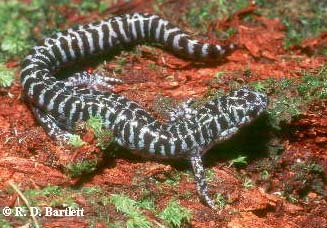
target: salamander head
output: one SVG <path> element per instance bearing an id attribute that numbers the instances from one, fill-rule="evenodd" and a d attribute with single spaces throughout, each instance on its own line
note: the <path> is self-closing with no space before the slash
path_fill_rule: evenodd
<path id="1" fill-rule="evenodd" d="M 237 121 L 237 125 L 241 125 L 250 122 L 257 117 L 266 110 L 268 103 L 267 96 L 264 94 L 259 92 L 253 91 L 246 87 L 243 87 L 238 90 L 231 93 L 225 97 L 228 110 L 230 115 L 234 116 Z"/>

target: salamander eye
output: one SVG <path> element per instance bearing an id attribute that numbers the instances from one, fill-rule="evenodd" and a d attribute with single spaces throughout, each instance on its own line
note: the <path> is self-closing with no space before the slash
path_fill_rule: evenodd
<path id="1" fill-rule="evenodd" d="M 243 90 L 239 90 L 238 92 L 237 90 L 237 96 L 240 97 L 244 97 L 244 93 L 245 94 Z"/>

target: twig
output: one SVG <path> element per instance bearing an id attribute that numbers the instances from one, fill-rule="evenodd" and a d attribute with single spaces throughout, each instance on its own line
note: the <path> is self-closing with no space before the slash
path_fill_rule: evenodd
<path id="1" fill-rule="evenodd" d="M 31 216 L 33 221 L 36 228 L 40 228 L 40 227 L 37 220 L 35 216 L 32 212 L 31 206 L 30 205 L 27 199 L 19 189 L 17 185 L 11 181 L 8 182 L 11 187 L 15 190 L 24 202 L 28 209 L 29 209 L 30 215 Z"/>

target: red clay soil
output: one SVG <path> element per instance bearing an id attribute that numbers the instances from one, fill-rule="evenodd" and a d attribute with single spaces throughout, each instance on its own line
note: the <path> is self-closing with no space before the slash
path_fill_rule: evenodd
<path id="1" fill-rule="evenodd" d="M 174 195 L 188 191 L 192 193 L 191 198 L 179 199 L 182 205 L 192 210 L 193 216 L 191 222 L 184 227 L 327 227 L 326 193 L 318 193 L 307 185 L 314 184 L 318 176 L 308 173 L 306 177 L 312 182 L 304 183 L 295 178 L 296 174 L 290 167 L 297 161 L 313 161 L 323 166 L 323 174 L 327 174 L 327 133 L 326 102 L 321 101 L 311 105 L 307 113 L 291 124 L 284 126 L 287 130 L 276 141 L 285 147 L 278 161 L 270 161 L 263 157 L 253 162 L 245 169 L 227 168 L 228 161 L 209 163 L 217 179 L 209 184 L 210 193 L 219 192 L 228 197 L 228 204 L 221 212 L 213 211 L 199 202 L 193 181 L 183 178 L 177 187 L 167 186 L 162 192 L 154 185 L 147 186 L 150 190 L 159 195 L 156 202 L 159 208 L 163 208 Z M 315 69 L 326 63 L 326 57 L 309 55 L 326 43 L 327 38 L 325 34 L 307 41 L 290 51 L 283 48 L 283 43 L 285 36 L 285 28 L 278 19 L 269 19 L 254 15 L 256 23 L 251 24 L 242 22 L 237 15 L 225 24 L 232 25 L 238 32 L 229 40 L 241 47 L 219 65 L 197 64 L 178 58 L 163 50 L 156 48 L 151 49 L 146 46 L 139 47 L 140 54 L 123 53 L 122 56 L 128 60 L 120 76 L 126 83 L 115 87 L 113 91 L 137 101 L 150 111 L 154 112 L 154 102 L 159 94 L 181 101 L 190 98 L 201 98 L 212 88 L 227 90 L 231 80 L 247 83 L 262 79 L 273 78 L 277 79 L 299 77 L 299 71 Z M 78 149 L 58 145 L 46 135 L 44 131 L 35 120 L 31 111 L 21 97 L 21 87 L 18 80 L 8 89 L 0 89 L 0 206 L 12 206 L 24 205 L 15 191 L 6 191 L 9 181 L 16 183 L 21 190 L 42 188 L 48 185 L 73 186 L 84 177 L 69 178 L 64 171 L 66 166 L 71 162 L 90 160 L 97 160 L 100 168 L 86 180 L 81 181 L 83 186 L 98 186 L 106 190 L 109 195 L 114 192 L 124 192 L 135 199 L 140 195 L 133 181 L 146 178 L 165 179 L 176 169 L 175 165 L 139 159 L 135 160 L 127 158 L 109 158 L 94 145 L 92 137 L 88 135 L 83 138 L 91 144 Z M 40 223 L 45 227 L 87 227 L 89 217 L 95 216 L 91 205 L 80 195 L 75 195 L 75 199 L 86 212 L 86 217 L 76 218 L 61 217 L 39 218 Z M 301 195 L 305 189 L 309 189 L 306 200 L 291 203 L 275 193 L 285 190 L 286 185 L 292 186 L 288 194 Z M 260 182 L 257 166 L 261 159 L 271 164 L 270 178 L 269 182 Z M 244 188 L 240 176 L 245 173 L 256 183 L 252 188 Z M 117 61 L 100 66 L 109 72 L 117 68 Z M 216 72 L 225 72 L 218 83 L 213 79 Z M 16 225 L 21 223 L 10 217 L 11 222 Z M 250 70 L 251 76 L 245 75 L 245 68 Z M 326 182 L 323 182 L 323 189 L 327 191 Z M 96 227 L 105 227 L 100 221 Z"/>

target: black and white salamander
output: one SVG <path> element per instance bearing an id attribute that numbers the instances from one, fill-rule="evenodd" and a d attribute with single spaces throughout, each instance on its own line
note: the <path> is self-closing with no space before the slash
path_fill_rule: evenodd
<path id="1" fill-rule="evenodd" d="M 209 101 L 197 109 L 193 109 L 185 103 L 183 110 L 172 115 L 169 123 L 161 123 L 136 103 L 124 97 L 109 91 L 105 92 L 97 89 L 104 85 L 109 85 L 122 82 L 118 79 L 83 72 L 76 73 L 64 80 L 56 80 L 55 73 L 58 69 L 71 62 L 99 54 L 109 52 L 115 49 L 146 42 L 156 42 L 176 54 L 188 58 L 197 60 L 218 59 L 223 58 L 231 52 L 233 45 L 223 46 L 204 43 L 192 39 L 177 27 L 156 15 L 144 13 L 135 13 L 114 17 L 97 22 L 72 28 L 46 39 L 39 45 L 34 47 L 22 63 L 21 80 L 24 94 L 36 118 L 50 136 L 58 140 L 67 142 L 73 133 L 76 122 L 88 120 L 92 116 L 100 116 L 106 129 L 112 131 L 115 142 L 142 155 L 158 158 L 172 158 L 187 159 L 191 162 L 200 198 L 208 205 L 214 209 L 214 203 L 208 194 L 201 157 L 211 146 L 219 142 L 226 140 L 236 133 L 242 126 L 249 123 L 265 111 L 267 104 L 267 95 L 246 88 L 242 88 L 227 95 Z"/>

